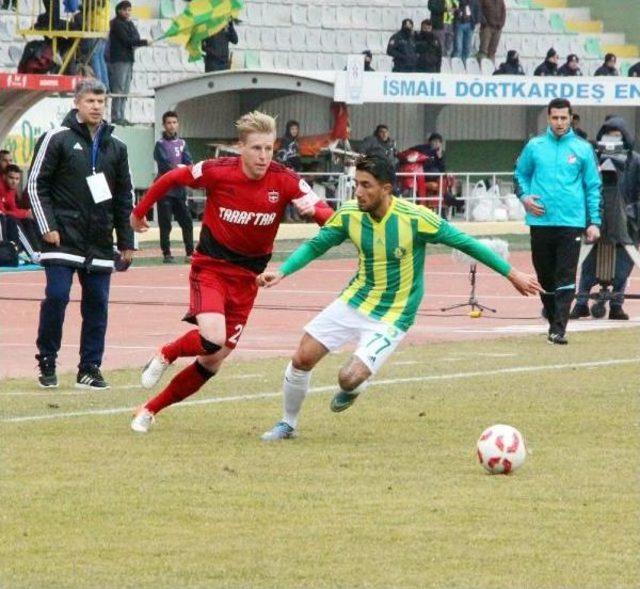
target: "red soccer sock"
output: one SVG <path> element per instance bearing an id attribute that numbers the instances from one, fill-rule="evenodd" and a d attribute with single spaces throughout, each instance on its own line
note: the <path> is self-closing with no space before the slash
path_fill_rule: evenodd
<path id="1" fill-rule="evenodd" d="M 207 354 L 202 345 L 199 329 L 193 329 L 174 341 L 161 348 L 161 352 L 165 359 L 170 363 L 174 362 L 179 357 L 193 357 Z"/>
<path id="2" fill-rule="evenodd" d="M 201 365 L 197 361 L 184 369 L 175 376 L 164 390 L 155 397 L 147 402 L 145 406 L 149 411 L 155 414 L 168 406 L 181 401 L 196 393 L 215 373 L 208 370 Z"/>

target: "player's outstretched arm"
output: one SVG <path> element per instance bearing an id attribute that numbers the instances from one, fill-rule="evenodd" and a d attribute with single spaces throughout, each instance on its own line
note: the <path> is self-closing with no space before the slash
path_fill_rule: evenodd
<path id="1" fill-rule="evenodd" d="M 192 186 L 194 179 L 190 167 L 179 167 L 168 172 L 152 183 L 144 197 L 133 209 L 132 215 L 139 220 L 143 219 L 148 211 L 152 208 L 153 204 L 162 198 L 167 192 L 173 188 L 184 186 Z M 139 231 L 136 227 L 132 224 L 134 230 Z"/>
<path id="2" fill-rule="evenodd" d="M 539 294 L 545 292 L 535 276 L 522 272 L 513 267 L 512 266 L 507 276 L 507 277 L 517 291 L 521 294 L 526 296 Z"/>
<path id="3" fill-rule="evenodd" d="M 281 281 L 284 276 L 281 272 L 275 272 L 264 272 L 257 276 L 256 281 L 259 287 L 264 287 L 269 288 L 276 285 Z"/>

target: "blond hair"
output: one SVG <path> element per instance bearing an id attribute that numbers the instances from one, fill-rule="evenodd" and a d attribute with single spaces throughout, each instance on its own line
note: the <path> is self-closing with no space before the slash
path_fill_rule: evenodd
<path id="1" fill-rule="evenodd" d="M 248 135 L 253 133 L 270 134 L 275 134 L 276 130 L 276 122 L 275 118 L 265 113 L 255 110 L 240 117 L 235 123 L 238 135 L 239 141 L 245 141 Z"/>

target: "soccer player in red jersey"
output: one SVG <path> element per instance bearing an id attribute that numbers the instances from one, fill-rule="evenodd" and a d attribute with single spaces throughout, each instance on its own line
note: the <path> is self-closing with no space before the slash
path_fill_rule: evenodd
<path id="1" fill-rule="evenodd" d="M 193 166 L 179 167 L 167 173 L 153 183 L 143 200 L 132 211 L 131 224 L 135 231 L 142 232 L 149 228 L 144 215 L 170 188 L 181 186 L 206 189 L 207 198 L 199 242 L 192 259 L 190 278 L 190 307 L 185 319 L 199 326 L 160 349 L 144 368 L 141 380 L 143 387 L 150 388 L 157 384 L 167 367 L 179 357 L 197 357 L 195 362 L 177 374 L 165 389 L 138 409 L 131 425 L 133 431 L 146 433 L 153 422 L 155 414 L 169 405 L 183 400 L 198 391 L 218 370 L 223 361 L 237 345 L 257 293 L 256 277 L 264 270 L 270 258 L 277 231 L 287 206 L 292 202 L 302 216 L 310 216 L 321 225 L 333 214 L 333 210 L 318 199 L 307 183 L 291 170 L 272 161 L 275 138 L 275 120 L 268 115 L 255 111 L 241 117 L 236 123 L 240 156 L 203 161 Z"/>

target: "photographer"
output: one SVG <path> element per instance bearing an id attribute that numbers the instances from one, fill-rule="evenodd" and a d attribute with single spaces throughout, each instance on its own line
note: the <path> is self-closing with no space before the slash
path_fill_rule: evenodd
<path id="1" fill-rule="evenodd" d="M 613 296 L 610 301 L 609 320 L 628 320 L 629 316 L 623 311 L 624 293 L 627 280 L 633 268 L 634 263 L 624 246 L 631 245 L 638 246 L 639 239 L 640 205 L 640 154 L 633 151 L 634 139 L 623 117 L 614 116 L 607 119 L 597 135 L 597 146 L 601 172 L 603 176 L 604 192 L 603 238 L 616 244 L 616 249 L 614 277 L 612 282 Z M 588 298 L 591 288 L 597 284 L 596 269 L 596 248 L 593 248 L 582 265 L 579 293 L 569 319 L 576 319 L 589 316 Z"/>

